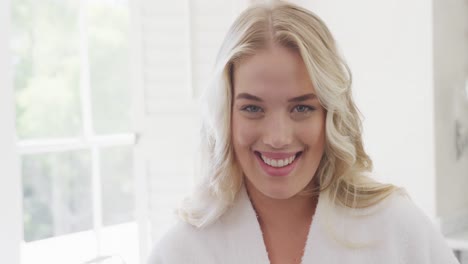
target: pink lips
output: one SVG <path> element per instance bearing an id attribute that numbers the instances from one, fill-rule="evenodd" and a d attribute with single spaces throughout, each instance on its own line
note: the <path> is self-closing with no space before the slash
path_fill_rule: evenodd
<path id="1" fill-rule="evenodd" d="M 265 163 L 260 156 L 261 155 L 255 155 L 255 156 L 261 167 L 268 175 L 273 176 L 287 176 L 296 166 L 298 161 L 301 157 L 301 155 L 296 157 L 292 163 L 286 166 L 278 168 L 279 167 L 273 167 Z M 266 157 L 272 159 L 283 159 L 288 158 L 296 154 L 297 152 L 282 153 L 262 152 L 261 153 L 262 155 Z"/>

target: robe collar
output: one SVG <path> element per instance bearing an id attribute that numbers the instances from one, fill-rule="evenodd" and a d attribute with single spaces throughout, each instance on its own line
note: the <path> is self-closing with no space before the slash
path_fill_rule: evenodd
<path id="1" fill-rule="evenodd" d="M 223 216 L 220 220 L 223 226 L 227 227 L 224 231 L 231 247 L 229 251 L 233 253 L 233 256 L 240 257 L 235 260 L 236 263 L 270 263 L 269 260 L 261 229 L 255 212 L 246 190 L 245 184 L 243 184 L 232 206 Z M 321 215 L 327 195 L 320 193 L 319 198 L 309 231 L 301 263 L 311 263 L 314 256 L 312 246 L 315 242 Z"/>

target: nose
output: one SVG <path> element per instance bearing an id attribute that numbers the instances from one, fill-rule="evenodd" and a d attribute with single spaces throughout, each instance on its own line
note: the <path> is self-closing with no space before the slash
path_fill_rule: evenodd
<path id="1" fill-rule="evenodd" d="M 266 124 L 264 124 L 263 133 L 263 143 L 268 146 L 274 149 L 285 149 L 290 146 L 293 140 L 293 125 L 288 118 L 282 115 L 275 115 L 270 117 L 266 120 Z"/>

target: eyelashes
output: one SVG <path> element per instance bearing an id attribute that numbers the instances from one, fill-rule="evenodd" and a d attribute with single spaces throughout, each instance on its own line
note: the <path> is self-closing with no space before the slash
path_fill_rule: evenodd
<path id="1" fill-rule="evenodd" d="M 316 110 L 317 109 L 313 106 L 307 105 L 295 105 L 290 111 L 292 114 L 297 115 L 306 115 Z M 245 105 L 240 108 L 241 111 L 246 113 L 250 115 L 258 116 L 264 113 L 264 109 L 259 106 L 255 105 Z"/>
<path id="2" fill-rule="evenodd" d="M 246 105 L 248 106 L 241 107 L 241 111 L 244 111 L 250 113 L 256 113 L 263 112 L 263 108 L 262 110 L 261 107 L 254 105 Z"/>
<path id="3" fill-rule="evenodd" d="M 300 113 L 311 112 L 315 110 L 315 108 L 311 106 L 305 105 L 298 105 L 294 107 L 293 110 Z"/>

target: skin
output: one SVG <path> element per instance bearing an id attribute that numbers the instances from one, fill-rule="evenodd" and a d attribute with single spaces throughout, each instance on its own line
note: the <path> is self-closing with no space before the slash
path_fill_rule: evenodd
<path id="1" fill-rule="evenodd" d="M 311 183 L 324 151 L 325 141 L 325 111 L 316 97 L 316 93 L 302 59 L 298 53 L 277 45 L 273 45 L 267 49 L 259 52 L 255 55 L 244 60 L 234 68 L 234 96 L 232 114 L 232 136 L 235 155 L 244 173 L 247 191 L 257 213 L 271 263 L 291 263 L 298 262 L 302 256 L 312 218 L 315 212 L 317 197 L 306 197 L 296 195 Z M 271 176 L 260 165 L 261 159 L 255 157 L 256 153 L 302 153 L 295 161 L 297 163 L 292 171 L 285 176 Z M 290 100 L 308 94 L 304 100 L 291 102 Z M 245 94 L 257 97 L 245 96 Z"/>

